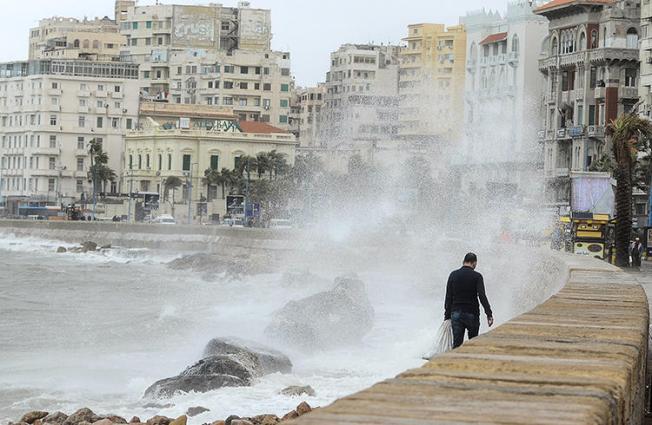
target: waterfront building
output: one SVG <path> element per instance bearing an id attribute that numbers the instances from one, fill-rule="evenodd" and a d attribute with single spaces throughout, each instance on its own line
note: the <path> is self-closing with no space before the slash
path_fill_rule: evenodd
<path id="1" fill-rule="evenodd" d="M 319 146 L 319 135 L 321 131 L 322 119 L 322 108 L 323 110 L 326 94 L 326 87 L 323 83 L 313 87 L 299 88 L 295 91 L 295 95 L 293 99 L 294 117 L 293 121 L 296 123 L 295 130 L 299 140 L 301 147 L 312 147 Z"/>
<path id="2" fill-rule="evenodd" d="M 420 143 L 425 142 L 444 142 L 457 141 L 460 135 L 464 109 L 463 100 L 465 74 L 466 42 L 466 32 L 463 26 L 446 27 L 441 24 L 417 24 L 408 26 L 408 36 L 402 40 L 407 44 L 400 51 L 399 93 L 400 99 L 399 134 L 401 139 Z"/>
<path id="3" fill-rule="evenodd" d="M 119 59 L 121 49 L 125 42 L 125 37 L 118 32 L 118 27 L 115 22 L 108 17 L 82 20 L 73 18 L 61 17 L 54 17 L 40 20 L 38 26 L 30 30 L 29 45 L 29 60 L 48 59 L 82 59 L 100 61 L 110 61 Z"/>
<path id="4" fill-rule="evenodd" d="M 639 100 L 639 43 L 641 2 L 629 0 L 606 1 L 554 0 L 537 8 L 534 12 L 549 19 L 549 33 L 543 45 L 539 67 L 544 76 L 543 112 L 540 117 L 541 127 L 539 139 L 543 147 L 547 203 L 561 207 L 569 207 L 571 187 L 570 181 L 574 173 L 597 171 L 597 163 L 608 150 L 605 134 L 605 125 L 623 113 L 633 111 Z"/>
<path id="5" fill-rule="evenodd" d="M 325 90 L 326 90 L 320 130 L 320 145 L 334 147 L 345 145 L 372 144 L 380 140 L 388 140 L 396 137 L 399 128 L 398 115 L 398 88 L 399 46 L 367 44 L 345 44 L 331 54 L 331 67 L 326 77 Z"/>
<path id="6" fill-rule="evenodd" d="M 190 191 L 193 205 L 193 215 L 197 214 L 196 205 L 204 197 L 207 201 L 207 214 L 219 214 L 223 216 L 226 212 L 226 202 L 221 189 L 216 186 L 208 186 L 204 178 L 207 168 L 220 171 L 224 168 L 232 170 L 237 168 L 239 158 L 245 155 L 254 157 L 260 153 L 275 151 L 284 155 L 289 165 L 293 163 L 298 142 L 293 134 L 265 123 L 250 121 L 240 121 L 231 108 L 202 105 L 191 105 L 155 102 L 143 102 L 140 107 L 140 119 L 138 128 L 127 133 L 123 178 L 128 182 L 127 190 L 131 192 L 158 192 L 164 199 L 164 181 L 171 176 L 178 177 L 184 182 L 177 200 L 187 202 Z M 171 204 L 162 204 L 163 211 L 171 212 Z M 186 213 L 181 207 L 176 210 Z"/>
<path id="7" fill-rule="evenodd" d="M 642 103 L 638 111 L 652 120 L 652 28 L 650 24 L 652 21 L 652 4 L 649 0 L 641 2 L 640 55 L 640 79 L 639 90 Z"/>
<path id="8" fill-rule="evenodd" d="M 90 163 L 87 144 L 94 139 L 100 141 L 109 158 L 108 166 L 119 174 L 123 161 L 124 133 L 135 126 L 138 115 L 138 65 L 115 62 L 94 62 L 79 60 L 47 60 L 0 63 L 0 167 L 3 171 L 1 184 L 3 196 L 54 203 L 76 201 L 89 198 L 92 188 L 88 178 Z M 120 190 L 120 179 L 107 184 L 106 191 L 115 194 Z"/>
<path id="9" fill-rule="evenodd" d="M 126 44 L 122 52 L 122 60 L 140 64 L 141 96 L 146 99 L 182 104 L 212 105 L 231 107 L 242 121 L 260 121 L 285 129 L 289 129 L 291 88 L 293 83 L 290 68 L 290 53 L 271 51 L 271 10 L 250 8 L 248 2 L 241 2 L 237 8 L 226 7 L 214 4 L 203 6 L 163 5 L 127 6 L 126 13 L 120 19 L 120 33 L 126 37 Z"/>
<path id="10" fill-rule="evenodd" d="M 541 158 L 537 140 L 539 104 L 543 75 L 538 71 L 541 45 L 548 34 L 548 21 L 544 17 L 534 14 L 530 0 L 518 0 L 508 3 L 505 14 L 483 10 L 469 13 L 460 20 L 466 29 L 467 43 L 466 47 L 467 53 L 464 101 L 464 133 L 461 144 L 462 151 L 459 159 L 465 172 L 461 184 L 465 191 L 480 190 L 500 197 L 531 198 L 541 193 L 539 179 Z"/>

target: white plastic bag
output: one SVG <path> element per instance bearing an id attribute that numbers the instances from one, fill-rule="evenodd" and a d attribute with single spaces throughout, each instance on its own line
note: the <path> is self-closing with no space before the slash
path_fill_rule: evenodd
<path id="1" fill-rule="evenodd" d="M 449 351 L 453 348 L 453 339 L 452 324 L 450 319 L 444 321 L 440 327 L 438 331 L 436 339 L 434 348 L 428 355 L 424 356 L 424 359 L 428 360 L 436 355 Z"/>

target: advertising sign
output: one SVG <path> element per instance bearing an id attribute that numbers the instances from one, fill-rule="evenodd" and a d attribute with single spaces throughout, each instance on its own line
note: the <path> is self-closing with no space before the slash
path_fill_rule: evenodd
<path id="1" fill-rule="evenodd" d="M 613 215 L 615 198 L 611 182 L 611 176 L 606 173 L 574 173 L 571 179 L 571 205 L 572 211 L 578 211 Z"/>
<path id="2" fill-rule="evenodd" d="M 245 198 L 241 195 L 227 195 L 226 200 L 226 211 L 227 215 L 237 218 L 244 218 L 245 211 L 244 210 Z"/>
<path id="3" fill-rule="evenodd" d="M 172 45 L 177 46 L 199 48 L 203 47 L 208 48 L 215 47 L 216 14 L 214 8 L 201 6 L 174 6 L 173 40 Z"/>

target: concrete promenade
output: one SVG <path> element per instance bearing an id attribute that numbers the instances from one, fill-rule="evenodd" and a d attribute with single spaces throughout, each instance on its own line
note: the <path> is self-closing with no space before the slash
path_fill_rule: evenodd
<path id="1" fill-rule="evenodd" d="M 409 371 L 298 419 L 293 423 L 307 425 L 346 424 L 410 425 L 425 424 L 599 424 L 639 424 L 643 422 L 649 319 L 648 299 L 636 276 L 622 271 L 601 261 L 575 256 L 560 255 L 559 260 L 568 268 L 568 282 L 561 291 L 543 304 L 453 351 L 437 357 L 420 368 Z"/>

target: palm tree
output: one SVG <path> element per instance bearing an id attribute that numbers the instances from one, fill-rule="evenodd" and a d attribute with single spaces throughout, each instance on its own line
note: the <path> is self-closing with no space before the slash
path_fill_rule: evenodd
<path id="1" fill-rule="evenodd" d="M 164 183 L 165 193 L 165 198 L 167 201 L 167 197 L 170 190 L 172 190 L 172 206 L 173 214 L 174 216 L 175 193 L 178 188 L 182 186 L 183 182 L 179 177 L 175 176 L 171 176 L 166 179 Z"/>
<path id="2" fill-rule="evenodd" d="M 638 159 L 638 153 L 646 148 L 652 135 L 652 123 L 634 114 L 625 114 L 610 122 L 607 127 L 607 135 L 611 137 L 615 169 L 614 176 L 617 180 L 616 197 L 616 225 L 615 230 L 616 266 L 625 267 L 629 264 L 628 248 L 632 230 L 632 199 L 633 175 Z"/>
<path id="3" fill-rule="evenodd" d="M 289 168 L 287 162 L 285 158 L 286 155 L 278 152 L 276 150 L 272 150 L 268 155 L 271 164 L 270 177 L 270 181 L 272 178 L 272 170 L 275 177 L 285 174 Z"/>
<path id="4" fill-rule="evenodd" d="M 257 168 L 258 178 L 261 179 L 262 175 L 269 171 L 270 173 L 270 179 L 271 181 L 272 159 L 269 153 L 265 152 L 261 152 L 256 156 Z"/>
<path id="5" fill-rule="evenodd" d="M 206 185 L 207 189 L 206 199 L 210 201 L 210 187 L 214 185 L 219 185 L 222 178 L 221 172 L 215 169 L 210 168 L 205 170 L 204 177 L 205 175 L 204 181 Z"/>

